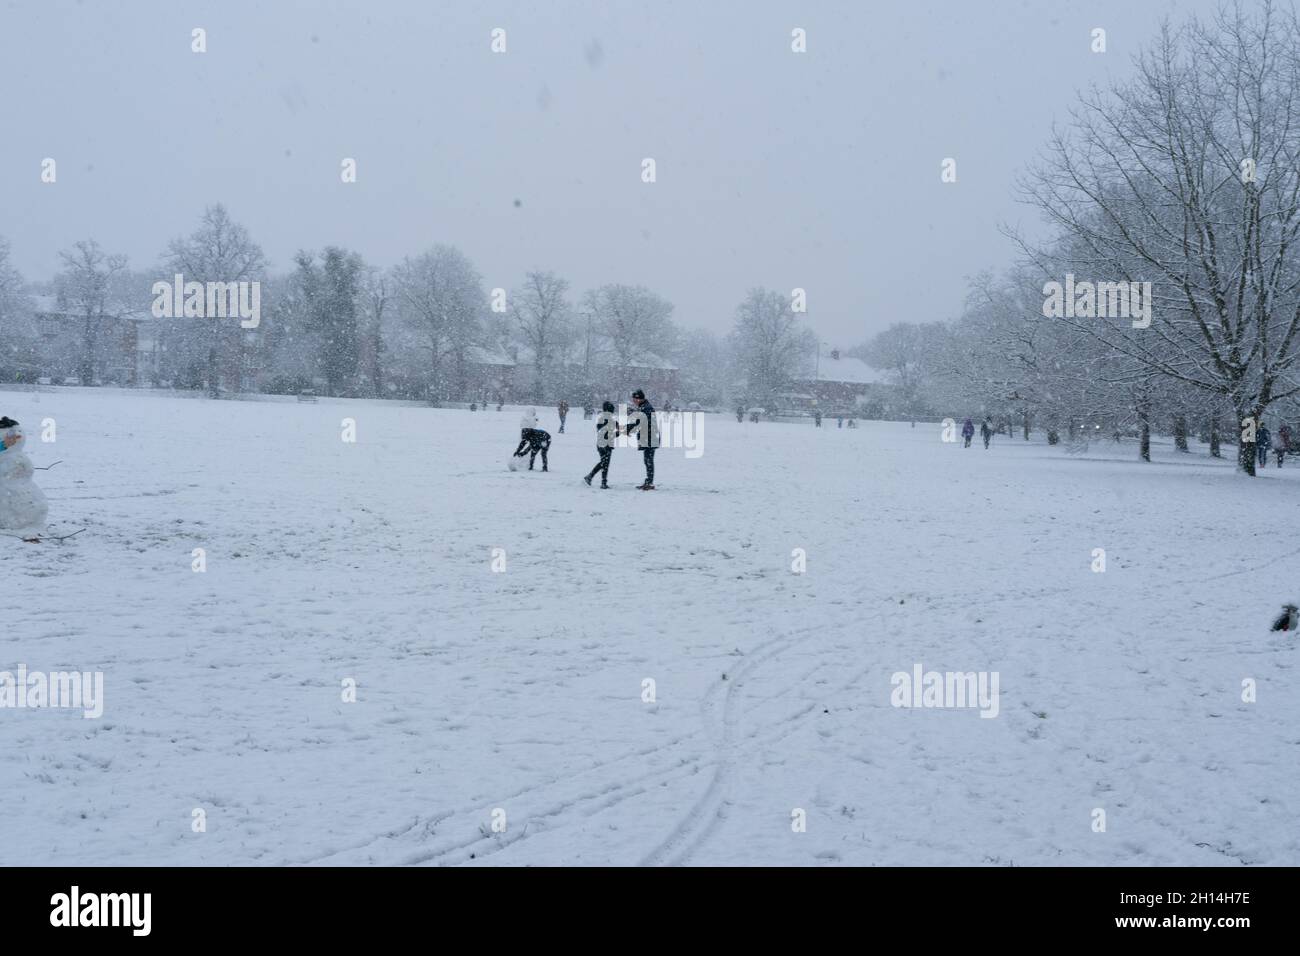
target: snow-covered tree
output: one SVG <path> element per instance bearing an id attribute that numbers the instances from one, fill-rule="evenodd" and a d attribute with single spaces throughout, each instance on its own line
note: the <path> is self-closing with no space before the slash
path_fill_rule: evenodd
<path id="1" fill-rule="evenodd" d="M 585 308 L 594 319 L 595 327 L 607 339 L 617 366 L 628 367 L 648 354 L 663 356 L 671 354 L 675 346 L 676 331 L 671 322 L 673 304 L 645 287 L 616 284 L 607 284 L 588 292 L 585 298 Z"/>
<path id="2" fill-rule="evenodd" d="M 361 293 L 361 281 L 364 265 L 359 255 L 334 246 L 325 247 L 318 264 L 314 252 L 300 251 L 295 257 L 295 277 L 301 297 L 300 301 L 312 336 L 315 353 L 315 367 L 325 380 L 327 394 L 341 395 L 353 392 L 360 357 L 359 300 Z"/>
<path id="3" fill-rule="evenodd" d="M 1248 12 L 1241 4 L 1225 7 L 1209 22 L 1193 18 L 1176 27 L 1166 23 L 1156 44 L 1136 58 L 1136 78 L 1111 89 L 1083 94 L 1066 127 L 1053 134 L 1047 156 L 1024 180 L 1025 195 L 1068 240 L 1082 279 L 1153 282 L 1155 300 L 1150 328 L 1090 317 L 1063 319 L 1152 372 L 1216 395 L 1234 410 L 1234 429 L 1300 390 L 1295 368 L 1300 353 L 1300 265 L 1295 252 L 1300 233 L 1300 28 L 1294 13 L 1266 2 Z M 1249 475 L 1256 469 L 1253 441 L 1240 443 L 1239 465 Z"/>
<path id="4" fill-rule="evenodd" d="M 525 347 L 533 363 L 535 372 L 534 397 L 537 402 L 547 401 L 553 388 L 557 361 L 564 359 L 573 339 L 574 331 L 572 307 L 567 295 L 570 283 L 551 272 L 533 271 L 526 274 L 524 284 L 510 296 L 510 313 L 519 342 Z"/>
<path id="5" fill-rule="evenodd" d="M 402 315 L 404 328 L 421 357 L 417 372 L 427 384 L 429 399 L 441 402 L 458 387 L 458 380 L 464 378 L 466 353 L 482 337 L 482 323 L 486 305 L 480 276 L 468 259 L 455 247 L 440 244 L 417 256 L 407 258 L 395 268 L 393 275 L 395 301 Z"/>
<path id="6" fill-rule="evenodd" d="M 787 296 L 761 288 L 751 290 L 737 308 L 734 325 L 729 339 L 737 374 L 745 379 L 746 401 L 776 407 L 776 394 L 788 388 L 792 380 L 808 371 L 817 346 L 815 334 L 799 322 Z"/>
<path id="7" fill-rule="evenodd" d="M 101 362 L 100 345 L 108 323 L 126 310 L 121 297 L 120 281 L 127 268 L 126 255 L 106 253 L 94 239 L 77 241 L 72 247 L 59 253 L 63 266 L 55 280 L 60 307 L 66 312 L 79 318 L 81 332 L 78 365 L 81 384 L 87 386 L 95 383 Z"/>
<path id="8" fill-rule="evenodd" d="M 205 209 L 195 230 L 190 236 L 173 240 L 164 254 L 165 266 L 170 273 L 183 275 L 186 283 L 261 281 L 267 262 L 260 246 L 253 241 L 247 229 L 232 219 L 224 206 L 219 203 Z M 219 396 L 225 380 L 231 377 L 229 356 L 240 339 L 240 323 L 227 317 L 208 316 L 204 319 L 187 321 L 203 323 L 204 333 L 201 338 L 191 338 L 188 344 L 206 352 L 205 373 L 209 393 L 214 397 Z"/>

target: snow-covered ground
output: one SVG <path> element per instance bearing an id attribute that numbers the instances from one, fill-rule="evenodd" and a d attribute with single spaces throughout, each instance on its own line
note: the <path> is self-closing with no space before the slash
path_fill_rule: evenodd
<path id="1" fill-rule="evenodd" d="M 507 472 L 519 409 L 475 413 L 366 402 L 238 402 L 70 389 L 40 393 L 0 391 L 0 411 L 32 427 L 54 418 L 57 443 L 27 443 L 45 489 L 55 530 L 88 529 L 62 545 L 0 538 L 0 570 L 7 588 L 0 669 L 103 671 L 106 709 L 97 721 L 70 710 L 0 710 L 1 837 L 9 862 L 75 864 L 661 864 L 1300 864 L 1300 714 L 1296 638 L 1269 634 L 1268 623 L 1283 600 L 1300 597 L 1300 463 L 1250 482 L 1224 462 L 1158 445 L 1155 464 L 1138 464 L 1132 445 L 1096 444 L 1086 456 L 999 436 L 990 450 L 940 442 L 939 426 L 866 423 L 856 430 L 706 419 L 702 457 L 660 451 L 657 493 L 638 493 L 639 454 L 616 450 L 606 493 L 579 482 L 595 459 L 593 426 L 575 412 L 551 449 L 551 474 Z M 891 707 L 891 674 L 924 670 L 998 672 L 999 711 Z M 356 419 L 356 444 L 340 440 L 343 417 Z M 1258 702 L 1242 702 L 1244 679 L 1257 681 Z M 806 574 L 792 573 L 793 549 L 806 551 Z M 1092 571 L 1094 548 L 1106 549 L 1106 572 Z M 207 832 L 192 831 L 194 809 L 206 811 Z M 194 548 L 206 551 L 206 573 L 192 570 Z M 806 810 L 806 833 L 791 829 L 794 810 Z M 356 680 L 357 702 L 342 701 L 346 678 Z M 494 572 L 492 548 L 505 549 L 505 572 Z M 1094 809 L 1106 811 L 1106 832 L 1093 832 Z"/>

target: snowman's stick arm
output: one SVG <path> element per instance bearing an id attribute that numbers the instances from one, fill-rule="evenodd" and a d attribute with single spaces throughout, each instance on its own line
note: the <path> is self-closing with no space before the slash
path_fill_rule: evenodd
<path id="1" fill-rule="evenodd" d="M 34 466 L 32 470 L 47 470 L 51 469 L 56 465 L 62 462 L 62 460 L 57 460 L 46 466 Z"/>

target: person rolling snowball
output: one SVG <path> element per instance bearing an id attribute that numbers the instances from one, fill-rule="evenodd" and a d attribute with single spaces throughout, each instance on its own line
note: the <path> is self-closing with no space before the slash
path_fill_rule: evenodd
<path id="1" fill-rule="evenodd" d="M 551 441 L 550 433 L 540 428 L 535 409 L 529 408 L 521 418 L 521 439 L 509 462 L 510 471 L 515 471 L 522 467 L 523 456 L 528 455 L 528 470 L 533 470 L 536 457 L 540 452 L 542 460 L 542 472 L 548 472 L 548 459 L 547 454 Z"/>

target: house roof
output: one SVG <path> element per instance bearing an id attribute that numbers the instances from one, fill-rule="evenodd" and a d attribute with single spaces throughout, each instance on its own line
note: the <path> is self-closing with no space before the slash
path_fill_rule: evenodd
<path id="1" fill-rule="evenodd" d="M 886 381 L 884 373 L 871 367 L 861 359 L 846 356 L 843 350 L 838 350 L 828 346 L 821 346 L 815 374 L 802 381 L 837 382 L 851 384 L 877 384 Z"/>
<path id="2" fill-rule="evenodd" d="M 476 346 L 471 346 L 466 353 L 467 360 L 473 364 L 512 367 L 517 364 L 503 353 L 494 349 Z"/>
<path id="3" fill-rule="evenodd" d="M 28 297 L 32 305 L 33 311 L 36 315 L 62 316 L 69 315 L 67 310 L 59 305 L 57 296 L 45 294 L 33 294 Z M 149 310 L 129 310 L 119 311 L 115 310 L 105 315 L 108 319 L 138 322 L 153 321 L 154 317 Z"/>
<path id="4" fill-rule="evenodd" d="M 631 357 L 625 367 L 666 371 L 678 370 L 677 366 L 657 354 L 645 351 Z M 592 337 L 590 355 L 590 361 L 593 366 L 611 366 L 617 364 L 608 338 L 597 335 Z M 581 366 L 586 364 L 588 357 L 586 336 L 580 336 L 560 358 L 563 363 L 574 366 Z M 525 346 L 519 349 L 519 363 L 525 365 L 534 363 L 533 351 Z"/>

